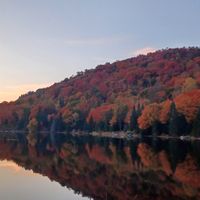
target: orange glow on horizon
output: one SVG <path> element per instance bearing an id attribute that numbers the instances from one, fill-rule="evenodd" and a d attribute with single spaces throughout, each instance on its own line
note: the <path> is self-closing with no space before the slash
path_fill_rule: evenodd
<path id="1" fill-rule="evenodd" d="M 8 168 L 16 172 L 22 171 L 21 170 L 22 168 L 13 162 L 11 161 L 4 160 L 0 162 L 0 168 Z"/>
<path id="2" fill-rule="evenodd" d="M 50 86 L 50 84 L 48 83 L 42 83 L 40 84 L 30 84 L 18 85 L 4 86 L 0 86 L 0 102 L 7 101 L 13 101 L 17 99 L 17 98 L 23 94 L 25 94 L 30 91 L 34 91 L 38 89 L 43 88 Z"/>
<path id="3" fill-rule="evenodd" d="M 3 168 L 8 169 L 18 174 L 19 172 L 21 175 L 28 176 L 41 176 L 39 175 L 41 174 L 35 173 L 31 170 L 26 170 L 22 167 L 15 163 L 16 162 L 6 160 L 2 160 L 1 162 L 0 160 L 0 168 Z"/>

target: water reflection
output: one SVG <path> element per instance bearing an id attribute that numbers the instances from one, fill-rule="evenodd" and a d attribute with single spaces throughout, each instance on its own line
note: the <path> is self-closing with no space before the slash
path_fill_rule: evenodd
<path id="1" fill-rule="evenodd" d="M 74 200 L 84 200 L 89 199 L 76 194 L 71 190 L 71 191 L 59 185 L 59 183 L 55 182 L 51 182 L 48 178 L 43 176 L 39 174 L 37 174 L 29 170 L 26 170 L 19 166 L 13 162 L 4 160 L 5 161 L 0 161 L 0 199 L 3 200 L 42 200 L 46 199 L 51 200 L 67 200 L 65 199 Z"/>
<path id="2" fill-rule="evenodd" d="M 18 140 L 0 140 L 0 160 L 11 160 L 26 169 L 30 169 L 34 172 L 46 176 L 51 180 L 55 181 L 68 188 L 72 188 L 76 192 L 93 199 L 126 200 L 136 199 L 143 200 L 149 199 L 156 200 L 160 199 L 164 200 L 189 199 L 200 199 L 200 146 L 199 142 L 185 142 L 178 140 L 165 140 L 167 141 L 145 139 L 140 141 L 136 140 L 131 141 L 120 139 L 114 139 L 86 136 L 60 135 L 55 136 L 53 143 L 50 137 L 44 135 L 37 138 L 37 143 L 28 142 L 22 135 L 19 135 Z"/>

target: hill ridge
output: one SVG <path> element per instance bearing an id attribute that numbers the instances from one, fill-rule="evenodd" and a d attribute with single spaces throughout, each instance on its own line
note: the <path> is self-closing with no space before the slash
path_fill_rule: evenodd
<path id="1" fill-rule="evenodd" d="M 80 130 L 91 131 L 95 130 L 104 131 L 135 130 L 145 132 L 144 130 L 160 132 L 169 132 L 170 120 L 174 117 L 173 122 L 177 120 L 176 127 L 180 117 L 184 118 L 187 128 L 184 130 L 191 131 L 199 112 L 200 104 L 198 100 L 200 83 L 200 48 L 196 47 L 190 47 L 188 48 L 172 48 L 161 50 L 145 55 L 141 55 L 112 63 L 107 63 L 103 65 L 98 65 L 96 68 L 77 73 L 77 75 L 65 79 L 46 88 L 39 89 L 35 92 L 30 92 L 20 97 L 14 102 L 0 104 L 0 128 L 6 129 L 10 128 L 19 129 L 28 129 L 35 127 L 34 130 L 48 130 L 52 129 L 52 124 L 56 124 L 53 129 L 65 131 Z M 195 115 L 188 116 L 185 110 L 191 110 Z M 190 107 L 191 102 L 195 102 L 195 109 Z M 177 115 L 171 117 L 173 111 Z M 177 134 L 181 130 L 177 130 Z"/>

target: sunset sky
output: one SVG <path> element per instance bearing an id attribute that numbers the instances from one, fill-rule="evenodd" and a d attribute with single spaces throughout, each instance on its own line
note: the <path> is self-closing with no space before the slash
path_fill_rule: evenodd
<path id="1" fill-rule="evenodd" d="M 92 68 L 99 64 L 118 60 L 168 47 L 200 46 L 200 28 L 199 24 L 200 18 L 200 0 L 151 0 L 60 0 L 0 0 L 0 102 L 6 100 L 14 100 L 21 94 L 38 88 L 45 87 L 61 80 L 87 68 Z"/>

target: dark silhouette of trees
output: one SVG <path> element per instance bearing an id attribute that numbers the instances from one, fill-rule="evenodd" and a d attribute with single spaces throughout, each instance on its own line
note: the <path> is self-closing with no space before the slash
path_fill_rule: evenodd
<path id="1" fill-rule="evenodd" d="M 193 124 L 191 135 L 196 137 L 200 137 L 200 108 L 197 115 L 197 116 Z"/>
<path id="2" fill-rule="evenodd" d="M 174 102 L 172 102 L 171 107 L 169 121 L 169 134 L 172 136 L 177 136 L 184 135 L 186 134 L 188 129 L 188 125 L 186 120 L 184 116 L 179 113 L 178 112 L 176 108 L 176 106 Z"/>

